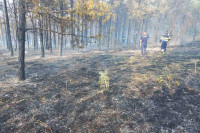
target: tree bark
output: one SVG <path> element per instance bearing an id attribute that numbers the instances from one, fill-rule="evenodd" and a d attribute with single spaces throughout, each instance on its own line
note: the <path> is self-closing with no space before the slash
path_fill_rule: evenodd
<path id="1" fill-rule="evenodd" d="M 18 39 L 17 41 L 18 37 L 18 21 L 17 17 L 18 19 L 17 13 L 16 2 L 17 1 L 13 0 L 14 13 L 15 19 L 15 26 L 16 30 L 15 34 L 16 38 L 16 43 L 15 52 L 17 50 L 18 44 Z"/>
<path id="2" fill-rule="evenodd" d="M 77 19 L 78 23 L 77 21 L 78 25 L 77 30 L 77 35 L 80 36 L 80 15 L 78 13 Z M 78 50 L 79 53 L 80 40 L 80 37 L 77 37 L 76 40 L 76 46 Z"/>
<path id="3" fill-rule="evenodd" d="M 30 42 L 29 38 L 30 40 L 29 33 L 27 31 L 26 35 L 26 39 L 28 46 L 28 50 L 30 46 Z"/>
<path id="4" fill-rule="evenodd" d="M 56 45 L 57 41 L 55 32 L 53 32 L 54 44 L 55 49 L 56 47 L 57 43 Z M 56 25 L 54 21 L 54 31 L 56 31 Z"/>
<path id="5" fill-rule="evenodd" d="M 49 49 L 50 47 L 49 44 L 49 32 L 47 31 L 45 31 L 45 35 L 46 43 L 46 49 L 50 50 Z M 44 28 L 48 29 L 49 25 L 48 27 L 48 16 L 46 16 L 45 19 L 45 25 L 46 27 Z"/>
<path id="6" fill-rule="evenodd" d="M 40 30 L 39 28 L 40 39 L 41 53 L 41 57 L 45 57 L 44 45 L 43 40 L 43 29 L 42 31 L 43 25 L 42 16 L 40 16 L 39 21 Z"/>
<path id="7" fill-rule="evenodd" d="M 51 29 L 51 23 L 50 14 L 49 16 L 49 44 L 50 52 L 52 52 L 52 42 Z"/>
<path id="8" fill-rule="evenodd" d="M 7 5 L 6 0 L 4 0 L 5 16 L 6 16 L 6 30 L 7 30 L 6 34 L 7 38 L 7 42 L 8 48 L 10 51 L 11 56 L 13 56 L 13 52 L 12 43 L 10 29 L 9 19 L 8 14 Z"/>
<path id="9" fill-rule="evenodd" d="M 5 33 L 3 29 L 3 24 L 0 24 L 1 35 L 2 41 L 3 44 L 1 45 L 6 46 L 5 36 L 4 32 Z"/>
<path id="10" fill-rule="evenodd" d="M 129 19 L 128 26 L 127 41 L 126 44 L 128 45 L 130 42 L 130 38 L 131 26 L 131 19 Z"/>
<path id="11" fill-rule="evenodd" d="M 102 38 L 102 27 L 103 23 L 102 25 L 102 19 L 104 18 L 100 17 L 99 24 L 99 37 L 98 44 L 99 52 L 101 50 Z"/>
<path id="12" fill-rule="evenodd" d="M 18 35 L 19 39 L 18 37 L 19 45 L 19 71 L 18 69 L 19 73 L 18 71 L 19 75 L 19 80 L 25 80 L 25 34 L 26 28 L 25 30 L 26 26 L 26 14 L 25 1 L 23 0 L 19 0 L 19 37 Z"/>
<path id="13" fill-rule="evenodd" d="M 64 39 L 63 41 L 63 35 L 60 35 L 59 48 L 59 55 L 62 56 L 63 52 L 63 43 Z M 61 13 L 60 14 L 62 18 L 64 16 L 63 11 L 63 0 L 60 0 L 60 7 Z M 61 29 L 61 33 L 65 32 L 64 31 L 64 27 L 63 24 L 65 24 L 61 21 L 60 27 Z"/>
<path id="14" fill-rule="evenodd" d="M 71 46 L 74 50 L 75 46 L 74 43 L 74 35 L 73 37 L 74 31 L 74 24 L 73 19 L 74 15 L 72 11 L 70 15 L 71 17 Z M 74 6 L 74 1 L 72 0 L 70 0 L 70 5 L 72 10 Z"/>

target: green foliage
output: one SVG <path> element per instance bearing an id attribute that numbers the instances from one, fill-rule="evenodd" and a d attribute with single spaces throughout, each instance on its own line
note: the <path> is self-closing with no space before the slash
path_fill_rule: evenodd
<path id="1" fill-rule="evenodd" d="M 85 1 L 81 0 L 77 0 L 77 2 L 75 4 L 75 11 L 76 11 L 75 13 L 80 15 L 80 17 L 84 17 L 88 20 L 90 21 L 94 20 L 98 20 L 100 16 L 101 17 L 104 17 L 103 23 L 104 23 L 110 19 L 113 14 L 111 10 L 112 8 L 110 7 L 112 6 L 107 3 L 102 1 L 92 0 L 87 0 Z"/>
<path id="2" fill-rule="evenodd" d="M 100 78 L 99 76 L 99 80 L 100 88 L 105 89 L 109 89 L 109 81 L 110 79 L 108 75 L 108 71 L 106 70 L 102 72 L 99 72 Z"/>
<path id="3" fill-rule="evenodd" d="M 168 8 L 168 3 L 165 1 L 152 0 L 154 1 L 146 0 L 141 1 L 135 0 L 130 0 L 126 3 L 130 3 L 128 5 L 128 9 L 130 14 L 129 15 L 130 18 L 134 18 L 139 21 L 140 21 L 145 18 L 157 15 L 161 13 L 162 14 L 163 14 L 168 11 L 169 6 Z"/>
<path id="4" fill-rule="evenodd" d="M 180 86 L 181 84 L 180 80 L 177 80 L 176 74 L 175 76 L 171 70 L 173 68 L 170 68 L 166 66 L 166 67 L 163 68 L 160 76 L 158 76 L 157 81 L 159 84 L 164 84 L 167 88 L 171 89 L 174 85 L 176 86 Z M 178 66 L 177 68 L 174 64 L 173 67 L 174 65 L 173 69 L 178 69 Z"/>
<path id="5" fill-rule="evenodd" d="M 129 59 L 128 63 L 131 64 L 134 62 L 135 58 L 134 56 L 131 56 Z"/>
<path id="6" fill-rule="evenodd" d="M 178 37 L 183 36 L 182 34 L 194 32 L 194 27 L 196 27 L 197 34 L 199 31 L 199 14 L 200 0 L 172 0 L 168 1 L 164 0 L 73 0 L 73 5 L 71 0 L 55 0 L 50 1 L 38 0 L 27 0 L 28 9 L 28 14 L 34 17 L 33 19 L 39 20 L 39 18 L 44 19 L 43 22 L 45 26 L 45 18 L 48 17 L 52 20 L 51 23 L 55 23 L 61 27 L 57 32 L 61 34 L 62 32 L 68 35 L 75 34 L 74 36 L 79 36 L 74 38 L 70 41 L 72 47 L 83 48 L 88 44 L 83 38 L 86 36 L 91 38 L 95 40 L 100 47 L 105 40 L 109 40 L 109 43 L 121 42 L 121 33 L 117 32 L 122 32 L 123 36 L 127 37 L 127 43 L 133 43 L 136 45 L 140 32 L 147 30 L 152 31 L 154 38 L 159 35 L 158 30 L 159 29 L 163 30 L 167 29 L 173 34 L 177 34 L 179 28 L 180 30 Z M 63 10 L 60 9 L 60 5 L 61 1 L 63 2 Z M 115 38 L 113 33 L 117 35 L 119 34 L 119 37 Z M 163 18 L 165 18 L 165 24 L 163 24 Z M 132 31 L 137 30 L 137 33 Z M 109 44 L 110 47 L 113 44 Z M 154 29 L 151 27 L 155 27 Z M 87 30 L 87 34 L 85 31 Z M 84 40 L 81 42 L 80 40 Z M 80 36 L 83 35 L 84 37 Z"/>
<path id="7" fill-rule="evenodd" d="M 45 102 L 46 104 L 46 98 L 45 97 L 41 97 L 40 100 L 40 102 L 44 104 Z"/>

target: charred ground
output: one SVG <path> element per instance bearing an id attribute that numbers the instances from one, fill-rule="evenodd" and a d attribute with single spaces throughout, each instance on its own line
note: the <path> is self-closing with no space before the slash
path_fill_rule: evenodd
<path id="1" fill-rule="evenodd" d="M 120 132 L 125 133 L 132 132 L 136 133 L 161 132 L 174 132 L 178 133 L 189 132 L 196 133 L 200 132 L 200 96 L 199 92 L 200 84 L 200 51 L 200 41 L 186 46 L 174 47 L 170 49 L 167 55 L 163 55 L 158 51 L 151 51 L 144 57 L 140 56 L 139 52 L 132 51 L 126 52 L 90 52 L 90 54 L 83 53 L 72 56 L 64 56 L 60 58 L 56 56 L 52 55 L 45 59 L 40 59 L 36 53 L 33 57 L 27 56 L 26 67 L 27 79 L 24 83 L 16 81 L 17 67 L 17 57 L 9 58 L 5 56 L 7 60 L 7 65 L 2 57 L 0 66 L 1 70 L 0 75 L 0 132 L 5 133 L 22 132 L 56 132 L 60 133 L 77 132 L 102 132 L 116 133 Z M 109 89 L 103 89 L 99 87 L 99 71 L 108 70 L 110 80 Z M 197 73 L 195 73 L 195 60 L 197 63 Z"/>

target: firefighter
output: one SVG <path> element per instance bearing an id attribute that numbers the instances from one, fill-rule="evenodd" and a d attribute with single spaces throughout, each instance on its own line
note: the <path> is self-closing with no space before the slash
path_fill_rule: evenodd
<path id="1" fill-rule="evenodd" d="M 146 32 L 145 31 L 141 37 L 140 41 L 141 53 L 143 55 L 146 53 L 147 43 L 149 36 L 149 34 L 148 36 Z"/>
<path id="2" fill-rule="evenodd" d="M 164 55 L 166 52 L 168 42 L 171 40 L 171 37 L 168 31 L 166 31 L 162 36 L 160 39 L 161 46 L 161 50 L 163 53 Z"/>

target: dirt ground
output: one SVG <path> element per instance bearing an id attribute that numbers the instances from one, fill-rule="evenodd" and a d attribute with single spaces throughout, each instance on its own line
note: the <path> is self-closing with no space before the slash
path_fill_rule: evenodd
<path id="1" fill-rule="evenodd" d="M 196 42 L 185 46 L 170 47 L 166 55 L 160 53 L 159 48 L 153 49 L 148 49 L 149 51 L 146 56 L 141 56 L 139 51 L 120 51 L 116 52 L 112 51 L 108 52 L 83 52 L 79 53 L 66 51 L 63 57 L 58 57 L 55 52 L 51 54 L 47 53 L 46 58 L 41 59 L 38 52 L 27 51 L 26 56 L 26 74 L 27 80 L 23 82 L 17 81 L 17 57 L 10 58 L 5 52 L 4 57 L 0 56 L 0 133 L 96 133 L 200 133 L 200 49 L 200 42 Z M 99 82 L 100 72 L 107 70 L 109 79 L 109 88 L 101 88 Z"/>

